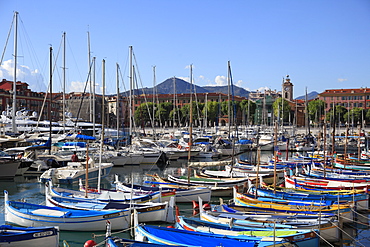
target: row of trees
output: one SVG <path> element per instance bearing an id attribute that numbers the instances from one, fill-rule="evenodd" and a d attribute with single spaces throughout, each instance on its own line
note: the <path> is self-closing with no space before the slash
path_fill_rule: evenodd
<path id="1" fill-rule="evenodd" d="M 325 111 L 326 105 L 324 101 L 317 99 L 308 102 L 307 107 L 307 111 L 310 123 L 318 126 L 323 124 L 324 120 L 332 124 L 347 124 L 351 126 L 356 126 L 359 124 L 365 124 L 366 122 L 370 122 L 370 111 L 362 108 L 356 107 L 349 110 L 343 106 L 339 105 L 334 106 L 327 112 Z M 273 104 L 274 116 L 281 119 L 285 122 L 292 121 L 293 118 L 291 116 L 294 111 L 291 105 L 286 99 L 278 98 Z"/>
<path id="2" fill-rule="evenodd" d="M 229 104 L 228 101 L 219 102 L 211 101 L 203 103 L 192 102 L 192 112 L 193 122 L 195 126 L 211 126 L 218 125 L 220 118 L 227 118 L 230 111 L 230 117 L 235 119 L 230 121 L 239 124 L 253 124 L 254 116 L 256 112 L 256 103 L 246 99 L 240 102 L 233 101 Z M 134 119 L 137 126 L 151 126 L 151 123 L 155 123 L 155 126 L 187 126 L 190 118 L 190 104 L 185 105 L 180 108 L 174 106 L 172 102 L 166 102 L 157 104 L 150 102 L 146 103 L 142 103 L 135 111 Z M 325 102 L 321 100 L 313 100 L 307 103 L 308 116 L 311 124 L 319 126 L 323 124 L 324 120 L 333 124 L 347 124 L 355 126 L 366 122 L 370 122 L 370 110 L 356 107 L 350 110 L 340 105 L 333 106 L 327 113 L 325 110 Z M 273 113 L 276 118 L 286 122 L 293 124 L 294 114 L 291 103 L 284 99 L 278 97 L 273 104 Z M 229 112 L 229 105 L 231 106 Z"/>
<path id="3" fill-rule="evenodd" d="M 234 118 L 237 124 L 252 122 L 256 107 L 256 104 L 252 101 L 246 99 L 240 102 L 233 101 L 229 104 L 227 100 L 220 103 L 215 101 L 210 101 L 203 103 L 192 102 L 192 115 L 194 126 L 213 126 L 218 124 L 220 118 L 228 117 L 229 109 L 230 104 L 230 117 L 238 116 Z M 174 106 L 172 102 L 166 102 L 157 104 L 155 103 L 150 102 L 146 103 L 142 103 L 135 111 L 134 117 L 136 126 L 151 126 L 152 120 L 156 126 L 165 126 L 166 124 L 178 126 L 184 126 L 188 125 L 190 117 L 190 104 L 185 105 L 180 108 Z"/>
<path id="4" fill-rule="evenodd" d="M 363 108 L 355 107 L 349 110 L 341 105 L 333 105 L 327 113 L 325 110 L 325 102 L 321 100 L 313 100 L 308 103 L 308 111 L 311 122 L 318 124 L 322 123 L 324 119 L 328 122 L 332 124 L 346 124 L 350 126 L 355 126 L 365 124 L 366 122 L 370 122 L 370 111 Z"/>

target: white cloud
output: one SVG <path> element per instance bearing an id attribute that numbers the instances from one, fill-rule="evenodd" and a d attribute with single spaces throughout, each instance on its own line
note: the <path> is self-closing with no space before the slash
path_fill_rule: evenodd
<path id="1" fill-rule="evenodd" d="M 271 89 L 268 87 L 261 87 L 259 88 L 255 91 L 263 92 Z"/>
<path id="2" fill-rule="evenodd" d="M 66 90 L 69 92 L 77 92 L 81 93 L 84 92 L 85 88 L 85 86 L 86 82 L 74 81 L 73 80 L 70 84 L 68 89 Z M 103 89 L 102 85 L 96 84 L 95 85 L 95 93 L 98 94 L 102 94 L 103 90 Z M 89 93 L 90 91 L 90 89 L 89 84 L 86 89 L 86 93 Z M 106 94 L 109 92 L 105 91 Z"/>
<path id="3" fill-rule="evenodd" d="M 338 78 L 338 82 L 344 82 L 348 80 L 349 79 L 342 78 Z"/>
<path id="4" fill-rule="evenodd" d="M 72 81 L 69 87 L 69 92 L 82 92 L 84 91 L 85 83 L 86 82 Z"/>
<path id="5" fill-rule="evenodd" d="M 24 82 L 28 84 L 30 89 L 33 91 L 38 92 L 46 92 L 47 88 L 48 87 L 44 84 L 44 80 L 43 77 L 36 68 L 34 71 L 27 66 L 17 64 L 16 79 L 18 81 Z M 14 61 L 12 60 L 8 60 L 3 62 L 3 63 L 0 67 L 0 79 L 5 79 L 11 81 L 15 80 L 14 79 Z"/>
<path id="6" fill-rule="evenodd" d="M 223 86 L 227 85 L 227 77 L 225 76 L 216 76 L 215 80 L 216 86 Z"/>

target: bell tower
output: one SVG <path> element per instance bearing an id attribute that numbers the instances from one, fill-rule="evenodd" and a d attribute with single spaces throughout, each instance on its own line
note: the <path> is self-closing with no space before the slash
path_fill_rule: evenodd
<path id="1" fill-rule="evenodd" d="M 290 81 L 289 75 L 287 75 L 284 82 L 283 81 L 282 88 L 282 97 L 287 100 L 292 101 L 293 99 L 293 85 Z"/>

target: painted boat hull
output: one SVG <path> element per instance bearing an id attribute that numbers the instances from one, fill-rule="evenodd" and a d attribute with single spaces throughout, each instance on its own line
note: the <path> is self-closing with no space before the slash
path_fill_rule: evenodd
<path id="1" fill-rule="evenodd" d="M 48 247 L 59 247 L 59 229 L 56 227 L 26 227 L 28 228 L 23 227 L 19 227 L 7 225 L 2 225 L 0 228 L 0 246 L 19 247 L 29 246 Z"/>
<path id="2" fill-rule="evenodd" d="M 105 212 L 91 210 L 89 211 L 65 209 L 57 207 L 50 207 L 22 202 L 8 201 L 8 192 L 5 190 L 5 222 L 16 225 L 28 227 L 52 226 L 58 226 L 60 230 L 75 231 L 104 231 L 106 227 L 106 222 L 108 219 L 116 230 L 128 228 L 130 225 L 130 215 L 127 211 L 115 210 L 103 211 Z"/>

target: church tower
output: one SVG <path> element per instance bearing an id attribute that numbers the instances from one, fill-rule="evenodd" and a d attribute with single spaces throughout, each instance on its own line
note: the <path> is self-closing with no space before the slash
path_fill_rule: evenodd
<path id="1" fill-rule="evenodd" d="M 282 97 L 287 100 L 289 101 L 293 101 L 293 85 L 290 81 L 289 75 L 287 75 L 284 82 L 283 81 L 282 88 Z"/>

